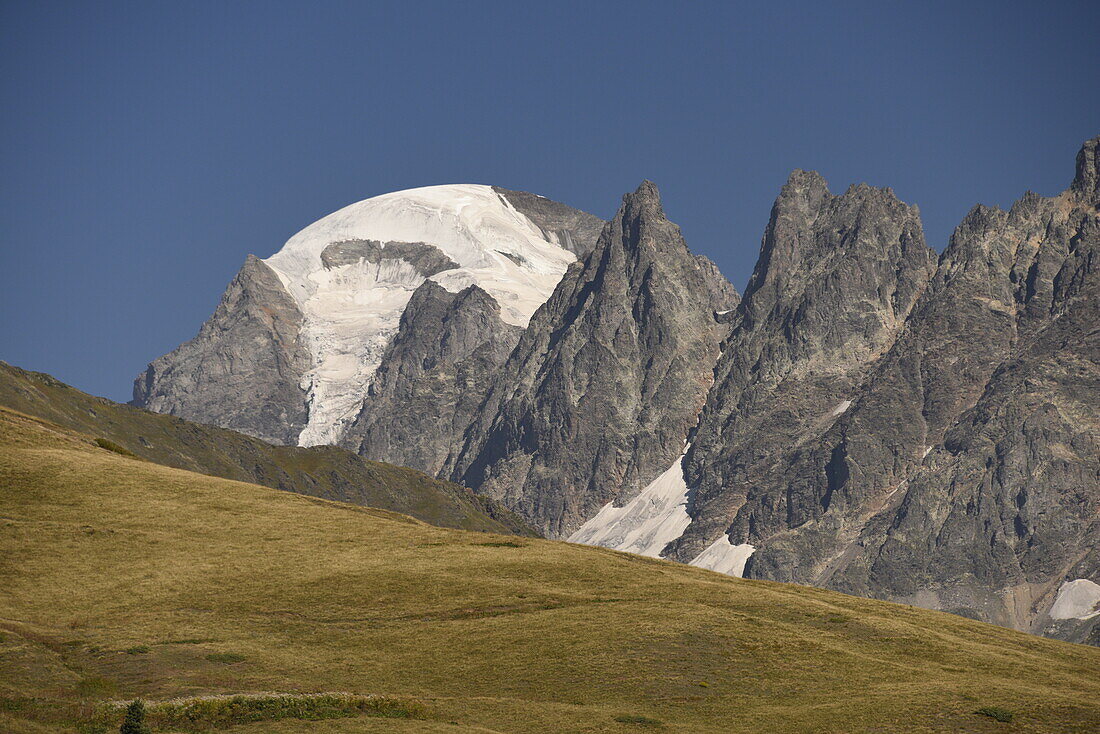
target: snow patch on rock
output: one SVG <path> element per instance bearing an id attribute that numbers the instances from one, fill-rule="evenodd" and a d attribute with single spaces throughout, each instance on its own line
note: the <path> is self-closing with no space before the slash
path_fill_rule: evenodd
<path id="1" fill-rule="evenodd" d="M 838 416 L 842 414 L 848 410 L 852 406 L 852 401 L 848 400 L 844 400 L 835 407 L 831 413 L 831 416 Z"/>
<path id="2" fill-rule="evenodd" d="M 1100 614 L 1100 585 L 1088 579 L 1077 579 L 1063 583 L 1059 589 L 1056 599 L 1049 612 L 1050 618 L 1056 620 L 1076 619 L 1087 620 Z"/>
<path id="3" fill-rule="evenodd" d="M 424 243 L 437 247 L 459 267 L 434 274 L 431 278 L 453 293 L 476 283 L 499 302 L 503 321 L 525 327 L 536 309 L 548 299 L 575 255 L 560 246 L 553 234 L 548 240 L 541 230 L 488 185 L 443 185 L 396 192 L 357 202 L 325 217 L 292 236 L 280 251 L 265 260 L 298 303 L 304 315 L 303 336 L 312 354 L 313 367 L 302 380 L 310 403 L 308 423 L 299 437 L 300 446 L 335 443 L 359 409 L 362 398 L 414 290 L 426 279 L 411 264 L 399 259 L 384 259 L 375 264 L 365 260 L 329 269 L 322 264 L 321 253 L 332 243 L 353 240 Z"/>
<path id="4" fill-rule="evenodd" d="M 741 577 L 748 559 L 755 552 L 755 547 L 749 544 L 732 544 L 727 533 L 722 536 L 690 562 L 690 565 L 696 566 L 732 576 Z"/>
<path id="5" fill-rule="evenodd" d="M 671 467 L 654 480 L 636 497 L 620 508 L 610 502 L 568 538 L 568 542 L 602 546 L 657 558 L 668 543 L 680 537 L 692 521 L 687 513 L 688 489 L 682 471 L 682 454 Z"/>

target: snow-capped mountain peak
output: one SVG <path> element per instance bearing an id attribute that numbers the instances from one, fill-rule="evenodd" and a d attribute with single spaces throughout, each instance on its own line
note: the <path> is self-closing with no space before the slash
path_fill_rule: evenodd
<path id="1" fill-rule="evenodd" d="M 309 401 L 309 420 L 298 440 L 301 445 L 334 443 L 347 421 L 354 417 L 371 378 L 414 290 L 429 277 L 453 293 L 475 284 L 499 301 L 503 321 L 524 327 L 536 309 L 549 297 L 575 255 L 558 243 L 556 233 L 546 233 L 491 186 L 462 184 L 424 187 L 381 195 L 346 206 L 299 231 L 276 253 L 265 260 L 297 302 L 303 314 L 303 339 L 313 357 L 313 367 L 301 381 Z"/>

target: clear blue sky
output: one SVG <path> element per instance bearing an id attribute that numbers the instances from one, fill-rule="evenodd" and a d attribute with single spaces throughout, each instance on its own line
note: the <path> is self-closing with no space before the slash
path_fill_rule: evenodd
<path id="1" fill-rule="evenodd" d="M 1078 144 L 1100 132 L 1100 3 L 550 2 L 65 2 L 1 0 L 0 5 L 0 359 L 49 373 L 93 393 L 126 400 L 132 378 L 152 359 L 193 336 L 248 253 L 269 256 L 297 229 L 350 202 L 392 190 L 439 183 L 475 182 L 533 191 L 609 217 L 623 194 L 648 177 L 660 185 L 669 217 L 681 225 L 691 247 L 714 259 L 740 290 L 752 269 L 771 202 L 792 168 L 816 168 L 838 192 L 857 181 L 892 187 L 903 200 L 920 204 L 930 245 L 942 250 L 952 228 L 975 202 L 1007 206 L 1028 188 L 1050 195 L 1068 185 Z"/>

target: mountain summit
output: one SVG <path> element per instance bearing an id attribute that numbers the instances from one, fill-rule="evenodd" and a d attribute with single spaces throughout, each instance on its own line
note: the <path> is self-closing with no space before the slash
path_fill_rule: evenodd
<path id="1" fill-rule="evenodd" d="M 357 202 L 326 216 L 293 236 L 277 253 L 263 261 L 250 257 L 224 296 L 221 306 L 195 339 L 152 363 L 135 384 L 134 405 L 235 429 L 274 441 L 304 445 L 336 443 L 360 409 L 364 394 L 415 290 L 429 278 L 452 293 L 475 285 L 497 300 L 501 321 L 522 328 L 551 293 L 571 262 L 591 248 L 602 224 L 598 218 L 533 195 L 480 185 L 443 185 L 396 192 Z"/>

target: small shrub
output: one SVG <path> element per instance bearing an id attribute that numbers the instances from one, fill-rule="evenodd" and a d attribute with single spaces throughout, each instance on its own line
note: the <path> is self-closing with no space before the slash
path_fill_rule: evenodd
<path id="1" fill-rule="evenodd" d="M 423 718 L 424 708 L 419 702 L 375 696 L 359 696 L 343 693 L 323 693 L 319 694 L 244 694 L 185 698 L 150 704 L 144 711 L 144 718 L 158 729 L 198 731 L 212 729 L 224 729 L 238 724 L 286 719 L 313 720 L 348 718 L 362 715 L 389 718 Z M 95 722 L 118 722 L 121 704 L 113 703 L 101 708 Z"/>
<path id="2" fill-rule="evenodd" d="M 512 541 L 493 541 L 489 542 L 479 543 L 477 545 L 485 547 L 497 547 L 520 548 L 525 547 L 525 544 L 519 543 Z"/>
<path id="3" fill-rule="evenodd" d="M 159 642 L 158 644 L 165 645 L 190 645 L 207 643 L 213 641 L 209 639 L 187 638 L 188 639 L 168 640 Z"/>
<path id="4" fill-rule="evenodd" d="M 104 438 L 96 438 L 95 443 L 102 448 L 124 456 L 135 458 L 137 458 L 135 454 L 124 447 L 114 442 Z"/>
<path id="5" fill-rule="evenodd" d="M 125 652 L 132 655 L 141 654 L 145 654 L 151 651 L 148 645 L 139 645 L 138 646 L 134 646 L 125 650 Z"/>
<path id="6" fill-rule="evenodd" d="M 151 730 L 145 722 L 145 707 L 143 702 L 139 698 L 130 704 L 127 708 L 124 720 L 119 729 L 119 734 L 150 734 Z"/>
<path id="7" fill-rule="evenodd" d="M 987 716 L 992 718 L 1000 722 L 1010 722 L 1014 719 L 1014 714 L 1006 709 L 995 706 L 985 706 L 974 712 L 977 714 Z"/>
<path id="8" fill-rule="evenodd" d="M 32 703 L 32 699 L 20 697 L 16 698 L 0 697 L 0 711 L 5 712 L 17 712 L 27 708 L 30 703 Z"/>
<path id="9" fill-rule="evenodd" d="M 226 664 L 232 664 L 241 662 L 245 660 L 245 656 L 235 653 L 212 653 L 205 656 L 208 661 Z"/>
<path id="10" fill-rule="evenodd" d="M 663 723 L 659 720 L 639 715 L 620 715 L 613 718 L 616 722 L 635 725 L 650 728 L 656 728 L 663 727 Z"/>

